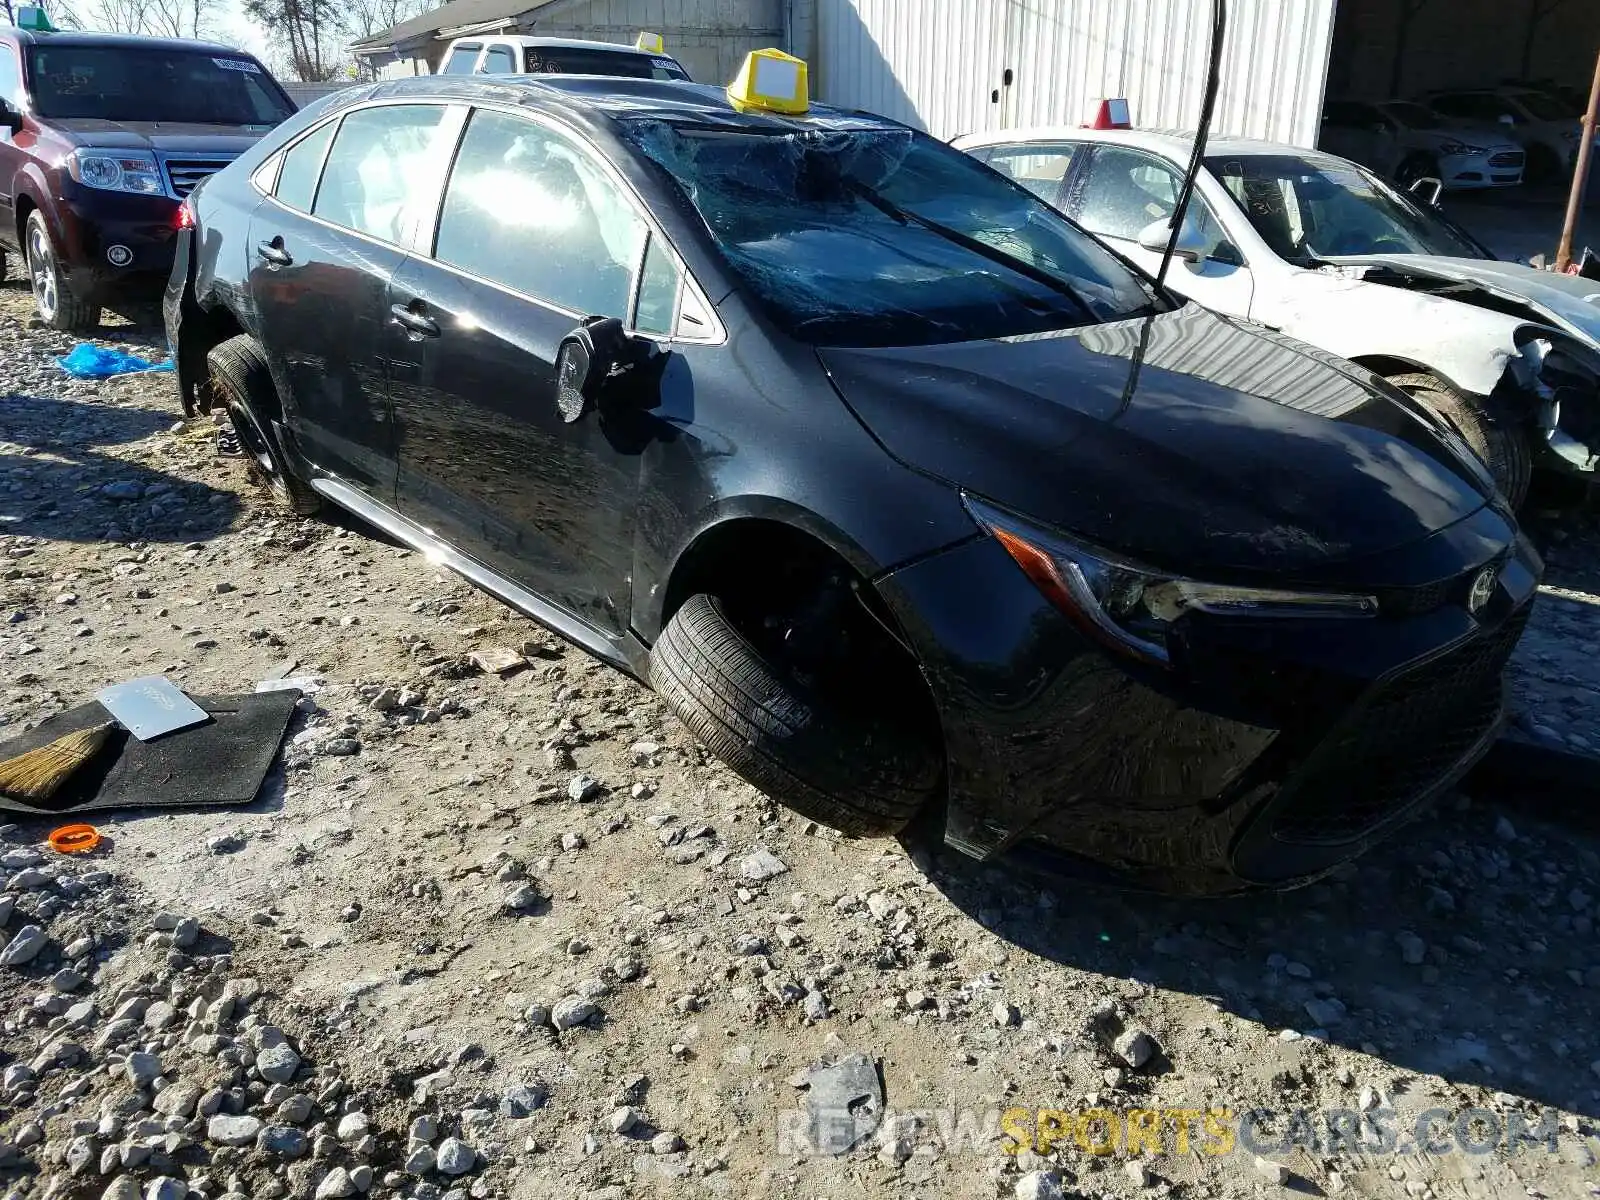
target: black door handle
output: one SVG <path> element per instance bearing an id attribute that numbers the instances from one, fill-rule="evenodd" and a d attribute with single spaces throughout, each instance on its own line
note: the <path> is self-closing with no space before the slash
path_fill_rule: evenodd
<path id="1" fill-rule="evenodd" d="M 258 256 L 270 264 L 276 266 L 286 266 L 291 264 L 293 260 L 291 255 L 284 249 L 281 237 L 276 237 L 270 241 L 258 243 L 256 250 Z"/>
<path id="2" fill-rule="evenodd" d="M 391 313 L 394 321 L 406 329 L 410 334 L 421 337 L 437 337 L 441 333 L 437 323 L 418 310 L 421 306 L 421 301 L 413 301 L 411 306 L 400 304 L 391 305 Z"/>

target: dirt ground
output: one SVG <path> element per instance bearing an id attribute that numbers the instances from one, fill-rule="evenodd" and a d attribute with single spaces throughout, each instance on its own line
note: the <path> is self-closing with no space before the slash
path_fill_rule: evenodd
<path id="1" fill-rule="evenodd" d="M 53 365 L 72 340 L 27 328 L 27 295 L 13 282 L 0 297 L 0 739 L 132 676 L 163 672 L 193 695 L 245 693 L 267 678 L 313 677 L 264 798 L 246 808 L 100 815 L 103 849 L 82 861 L 39 849 L 47 821 L 3 826 L 0 985 L 0 1195 L 180 1200 L 185 1196 L 633 1197 L 1309 1196 L 1570 1198 L 1600 1195 L 1599 839 L 1548 796 L 1456 797 L 1338 876 L 1295 893 L 1196 904 L 1084 890 L 870 840 L 846 841 L 777 807 L 706 756 L 648 691 L 352 521 L 285 519 L 217 447 L 214 426 L 182 423 L 170 374 L 75 383 Z M 1518 685 L 1535 689 L 1524 723 L 1580 740 L 1598 705 L 1575 664 L 1596 658 L 1593 519 L 1561 516 L 1559 613 Z M 841 1156 L 807 1153 L 807 1098 L 827 1084 L 806 1069 L 855 1054 L 879 1064 L 882 1095 L 851 1117 L 873 1132 Z M 511 674 L 471 673 L 462 656 L 502 647 L 527 656 Z M 110 344 L 161 357 L 153 326 L 104 329 Z"/>

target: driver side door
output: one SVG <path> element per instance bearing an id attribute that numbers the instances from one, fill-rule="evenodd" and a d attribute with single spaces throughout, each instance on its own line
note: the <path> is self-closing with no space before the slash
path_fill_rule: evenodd
<path id="1" fill-rule="evenodd" d="M 1066 215 L 1153 276 L 1160 264 L 1163 254 L 1141 244 L 1141 238 L 1158 223 L 1169 229 L 1182 181 L 1180 172 L 1152 154 L 1122 146 L 1097 144 L 1086 148 L 1089 159 L 1071 185 Z M 1167 275 L 1167 284 L 1176 292 L 1214 311 L 1248 319 L 1254 294 L 1255 280 L 1239 249 L 1231 243 L 1203 197 L 1197 192 L 1191 202 L 1186 222 L 1208 249 L 1198 263 L 1175 259 Z"/>
<path id="2" fill-rule="evenodd" d="M 567 424 L 557 408 L 555 363 L 560 342 L 587 316 L 617 316 L 645 335 L 661 333 L 647 317 L 667 294 L 672 312 L 680 274 L 670 257 L 655 251 L 648 225 L 600 156 L 567 134 L 522 114 L 477 108 L 469 119 L 440 202 L 436 226 L 390 281 L 388 359 L 398 446 L 397 506 L 406 517 L 440 534 L 460 551 L 606 635 L 622 634 L 629 619 L 634 536 L 643 447 L 594 414 Z"/>

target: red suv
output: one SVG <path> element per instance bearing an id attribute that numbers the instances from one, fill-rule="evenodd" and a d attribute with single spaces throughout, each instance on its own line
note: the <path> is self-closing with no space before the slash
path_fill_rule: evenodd
<path id="1" fill-rule="evenodd" d="M 102 307 L 119 299 L 154 299 L 160 295 L 171 267 L 180 200 L 296 110 L 290 98 L 256 58 L 236 49 L 201 42 L 91 33 L 35 32 L 0 27 L 0 250 L 18 254 L 31 284 L 39 316 L 50 328 L 78 332 L 97 325 Z"/>

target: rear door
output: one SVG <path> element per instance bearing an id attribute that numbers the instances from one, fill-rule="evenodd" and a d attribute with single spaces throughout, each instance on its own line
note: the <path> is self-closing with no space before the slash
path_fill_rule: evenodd
<path id="1" fill-rule="evenodd" d="M 1086 147 L 1089 157 L 1072 182 L 1065 210 L 1068 216 L 1136 264 L 1153 274 L 1161 264 L 1162 252 L 1141 246 L 1140 239 L 1154 227 L 1171 222 L 1182 181 L 1180 170 L 1151 153 L 1119 145 L 1097 144 Z M 1254 290 L 1254 279 L 1239 249 L 1230 240 L 1204 198 L 1196 193 L 1191 202 L 1186 223 L 1206 247 L 1205 255 L 1198 263 L 1175 260 L 1166 280 L 1171 289 L 1217 312 L 1248 318 Z"/>
<path id="2" fill-rule="evenodd" d="M 478 108 L 467 125 L 442 199 L 433 249 L 407 261 L 391 282 L 391 393 L 399 428 L 398 508 L 483 563 L 608 635 L 627 628 L 641 459 L 652 419 L 645 413 L 591 414 L 572 424 L 562 422 L 555 403 L 554 361 L 561 340 L 588 316 L 630 317 L 637 305 L 641 332 L 666 334 L 675 316 L 682 271 L 663 242 L 649 250 L 650 228 L 627 190 L 597 155 L 565 133 L 521 114 Z"/>
<path id="3" fill-rule="evenodd" d="M 446 126 L 465 112 L 439 104 L 395 104 L 358 109 L 314 129 L 286 151 L 269 200 L 257 207 L 249 227 L 250 291 L 257 310 L 258 331 L 283 399 L 288 430 L 299 453 L 316 467 L 386 502 L 392 499 L 396 469 L 394 439 L 383 353 L 389 322 L 389 280 L 407 254 L 415 228 L 413 209 L 417 203 L 431 204 L 447 151 Z"/>

